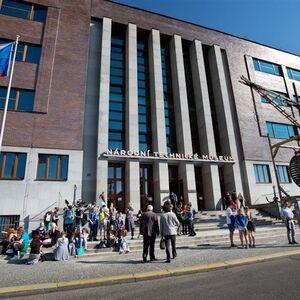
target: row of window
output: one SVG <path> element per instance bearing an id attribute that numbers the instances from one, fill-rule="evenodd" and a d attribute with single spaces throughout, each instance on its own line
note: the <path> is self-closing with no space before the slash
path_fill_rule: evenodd
<path id="1" fill-rule="evenodd" d="M 261 164 L 253 164 L 255 177 L 257 183 L 272 183 L 270 174 L 269 165 Z M 291 183 L 291 179 L 289 174 L 289 170 L 288 166 L 284 165 L 276 165 L 276 170 L 278 177 L 280 183 Z"/>
<path id="2" fill-rule="evenodd" d="M 68 165 L 69 157 L 66 155 L 38 154 L 38 164 L 36 180 L 42 180 L 66 181 L 68 176 Z M 5 179 L 20 180 L 24 179 L 26 166 L 27 155 L 26 153 L 0 152 L 0 179 Z"/>
<path id="3" fill-rule="evenodd" d="M 8 0 L 0 0 L 0 14 L 8 15 L 11 16 L 24 19 L 31 20 L 44 23 L 46 19 L 47 13 L 47 8 L 39 5 L 26 2 L 22 1 Z"/>
<path id="4" fill-rule="evenodd" d="M 273 63 L 254 58 L 253 59 L 254 70 L 274 75 L 281 76 L 283 75 L 282 68 L 280 65 Z M 300 81 L 300 70 L 298 70 L 290 68 L 287 67 L 287 73 L 289 78 L 295 80 Z"/>

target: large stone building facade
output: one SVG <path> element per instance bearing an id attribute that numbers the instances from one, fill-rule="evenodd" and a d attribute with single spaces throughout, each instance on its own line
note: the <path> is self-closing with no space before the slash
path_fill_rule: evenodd
<path id="1" fill-rule="evenodd" d="M 20 40 L 0 163 L 0 218 L 14 217 L 31 221 L 37 220 L 51 207 L 64 205 L 64 200 L 75 201 L 80 198 L 87 202 L 93 202 L 102 191 L 106 192 L 109 202 L 113 201 L 119 210 L 123 210 L 128 202 L 132 202 L 136 211 L 151 202 L 157 211 L 172 190 L 185 202 L 192 202 L 196 209 L 219 209 L 221 204 L 220 199 L 225 192 L 234 190 L 243 194 L 250 206 L 266 202 L 266 197 L 271 198 L 276 181 L 267 136 L 268 132 L 273 142 L 297 134 L 297 129 L 257 94 L 239 82 L 242 75 L 257 83 L 296 99 L 300 93 L 300 56 L 183 21 L 103 0 L 44 0 L 12 1 L 0 0 L 0 42 L 12 41 L 20 34 Z M 276 167 L 282 186 L 292 195 L 299 194 L 299 188 L 289 179 L 288 166 L 293 153 L 290 149 L 281 149 L 276 157 Z M 3 110 L 8 77 L 0 78 L 0 105 Z M 299 120 L 299 112 L 289 106 L 284 108 Z"/>

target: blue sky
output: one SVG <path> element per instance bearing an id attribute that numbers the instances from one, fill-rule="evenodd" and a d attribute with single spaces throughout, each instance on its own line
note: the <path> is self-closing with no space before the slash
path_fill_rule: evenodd
<path id="1" fill-rule="evenodd" d="M 191 22 L 228 33 L 264 44 L 300 55 L 300 33 L 299 29 L 300 11 L 300 0 L 114 0 L 114 1 L 148 10 Z"/>

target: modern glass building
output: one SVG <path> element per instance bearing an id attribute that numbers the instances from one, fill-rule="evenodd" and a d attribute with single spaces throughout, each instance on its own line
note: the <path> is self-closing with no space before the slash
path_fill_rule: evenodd
<path id="1" fill-rule="evenodd" d="M 191 202 L 196 209 L 207 210 L 221 209 L 221 196 L 228 191 L 241 192 L 249 205 L 264 203 L 273 196 L 273 188 L 276 184 L 275 171 L 283 187 L 291 195 L 299 195 L 299 189 L 291 180 L 289 173 L 289 162 L 294 152 L 288 149 L 281 149 L 276 157 L 275 170 L 272 164 L 267 135 L 275 142 L 298 134 L 298 130 L 261 97 L 238 81 L 242 75 L 257 83 L 297 100 L 300 94 L 300 56 L 190 23 L 104 0 L 86 1 L 73 0 L 57 1 L 26 1 L 0 0 L 0 43 L 13 41 L 18 33 L 21 37 L 19 45 L 2 152 L 0 156 L 0 223 L 7 219 L 36 221 L 51 207 L 64 205 L 64 200 L 73 201 L 80 199 L 89 202 L 95 201 L 101 192 L 106 192 L 107 199 L 123 211 L 130 201 L 137 212 L 151 202 L 157 210 L 172 190 L 184 202 Z M 9 79 L 2 77 L 0 81 L 0 113 L 1 117 Z M 290 113 L 299 121 L 299 111 L 279 102 Z"/>

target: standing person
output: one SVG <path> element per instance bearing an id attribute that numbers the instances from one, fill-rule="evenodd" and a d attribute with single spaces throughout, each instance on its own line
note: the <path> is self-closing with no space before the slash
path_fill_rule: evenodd
<path id="1" fill-rule="evenodd" d="M 55 248 L 53 253 L 54 255 L 54 259 L 57 261 L 61 261 L 68 260 L 69 258 L 69 253 L 68 246 L 69 242 L 67 237 L 66 237 L 64 232 L 61 232 L 61 236 L 58 240 L 56 244 L 56 248 Z"/>
<path id="2" fill-rule="evenodd" d="M 125 227 L 128 232 L 131 232 L 131 239 L 134 239 L 134 232 L 135 226 L 133 213 L 134 209 L 133 210 L 132 205 L 133 204 L 129 203 L 127 208 L 125 212 L 126 215 L 125 220 Z"/>
<path id="3" fill-rule="evenodd" d="M 172 211 L 171 213 L 171 206 L 167 204 L 163 206 L 163 209 L 165 213 L 161 215 L 160 221 L 160 225 L 161 235 L 165 240 L 166 250 L 166 256 L 167 254 L 166 262 L 169 263 L 171 262 L 171 247 L 172 249 L 172 258 L 175 259 L 177 255 L 176 250 L 176 241 L 177 229 L 180 224 L 176 216 Z"/>
<path id="4" fill-rule="evenodd" d="M 89 212 L 89 216 L 90 234 L 90 240 L 93 241 L 98 241 L 97 237 L 99 224 L 99 213 L 98 208 L 95 204 L 90 210 Z"/>
<path id="5" fill-rule="evenodd" d="M 288 201 L 284 201 L 281 208 L 280 215 L 283 220 L 284 220 L 287 230 L 287 237 L 290 245 L 291 244 L 298 244 L 295 240 L 295 225 L 293 220 L 294 216 L 293 212 L 292 211 L 289 207 L 289 203 Z"/>
<path id="6" fill-rule="evenodd" d="M 75 227 L 77 231 L 77 232 L 81 232 L 82 228 L 83 217 L 84 213 L 83 203 L 81 201 L 78 205 L 78 206 L 75 211 Z"/>
<path id="7" fill-rule="evenodd" d="M 99 219 L 99 224 L 100 238 L 101 242 L 103 239 L 106 239 L 107 231 L 108 216 L 109 216 L 107 211 L 106 210 L 106 206 L 104 205 L 100 208 Z M 103 232 L 103 236 L 102 234 Z"/>
<path id="8" fill-rule="evenodd" d="M 54 222 L 53 221 L 53 217 L 54 213 L 51 209 L 51 211 L 47 211 L 44 216 L 43 221 L 44 219 L 44 224 L 47 231 L 49 231 L 50 227 L 50 223 Z"/>
<path id="9" fill-rule="evenodd" d="M 109 225 L 114 224 L 112 225 L 116 225 L 115 222 L 116 224 L 117 211 L 115 207 L 114 208 L 114 203 L 112 202 L 110 203 L 109 212 Z"/>
<path id="10" fill-rule="evenodd" d="M 104 204 L 106 206 L 107 205 L 106 201 L 105 192 L 102 192 L 99 196 L 98 201 L 98 205 L 100 208 L 103 207 Z"/>
<path id="11" fill-rule="evenodd" d="M 181 234 L 182 226 L 182 202 L 180 201 L 181 202 L 177 203 L 176 209 L 175 214 L 176 212 L 176 216 L 180 224 L 177 229 L 177 235 L 180 235 Z"/>
<path id="12" fill-rule="evenodd" d="M 231 199 L 229 191 L 228 193 L 227 191 L 224 197 L 225 197 L 225 208 L 226 210 L 229 206 L 230 208 L 230 203 Z"/>
<path id="13" fill-rule="evenodd" d="M 59 208 L 57 207 L 55 207 L 53 213 L 53 219 L 52 217 L 53 221 L 52 219 L 53 223 L 55 223 L 58 227 L 59 213 Z"/>
<path id="14" fill-rule="evenodd" d="M 177 199 L 178 199 L 176 194 L 175 193 L 171 191 L 169 196 L 171 203 L 173 207 L 173 211 L 175 210 L 176 202 L 177 204 Z"/>
<path id="15" fill-rule="evenodd" d="M 143 262 L 147 262 L 148 251 L 150 246 L 150 261 L 154 261 L 156 260 L 154 252 L 155 246 L 155 240 L 157 235 L 159 235 L 159 230 L 158 219 L 156 213 L 153 212 L 153 206 L 148 204 L 147 208 L 147 212 L 143 213 L 141 217 L 140 231 L 143 236 Z"/>
<path id="16" fill-rule="evenodd" d="M 239 208 L 241 209 L 238 209 L 236 217 L 235 216 L 235 221 L 238 227 L 239 235 L 241 243 L 242 248 L 248 248 L 247 230 L 247 218 L 245 214 L 244 213 L 243 209 Z M 245 246 L 244 243 L 244 238 L 245 240 Z"/>
<path id="17" fill-rule="evenodd" d="M 226 221 L 229 231 L 229 235 L 230 239 L 231 247 L 235 247 L 235 245 L 233 241 L 233 236 L 235 229 L 235 217 L 233 207 L 234 205 L 232 201 L 231 203 L 230 201 L 229 206 L 226 211 Z"/>
<path id="18" fill-rule="evenodd" d="M 195 210 L 192 206 L 192 203 L 190 202 L 189 201 L 188 206 L 187 217 L 188 215 L 187 222 L 188 226 L 189 236 L 195 236 L 196 234 L 195 230 L 194 229 L 194 223 L 193 225 L 194 220 Z"/>
<path id="19" fill-rule="evenodd" d="M 184 204 L 182 208 L 182 212 L 181 216 L 182 222 L 182 233 L 183 235 L 187 235 L 188 221 L 188 209 L 186 204 Z"/>
<path id="20" fill-rule="evenodd" d="M 238 199 L 240 203 L 240 208 L 245 208 L 245 200 L 241 193 L 239 193 L 237 199 L 238 197 Z"/>
<path id="21" fill-rule="evenodd" d="M 64 225 L 67 235 L 70 235 L 71 231 L 72 232 L 74 224 L 74 212 L 72 208 L 72 205 L 69 205 L 67 209 L 64 212 L 63 219 L 64 217 Z"/>
<path id="22" fill-rule="evenodd" d="M 251 247 L 255 248 L 255 240 L 254 236 L 255 228 L 254 222 L 252 216 L 248 207 L 245 207 L 245 214 L 247 218 L 247 227 L 248 237 L 249 245 L 250 249 Z"/>

